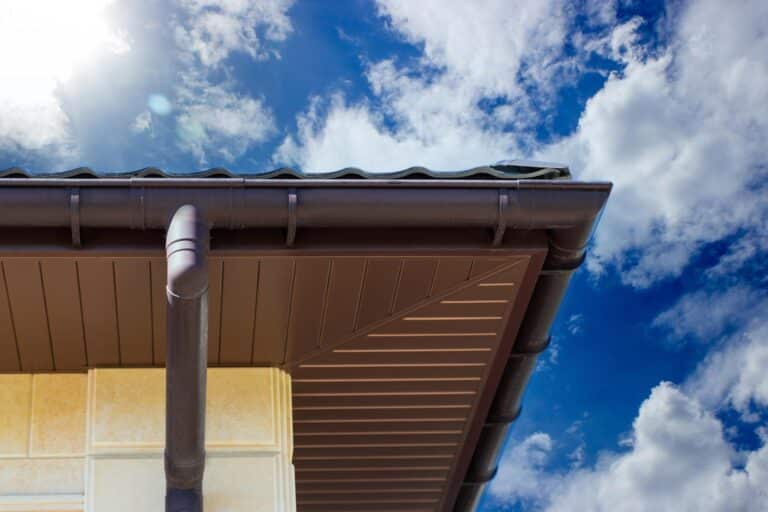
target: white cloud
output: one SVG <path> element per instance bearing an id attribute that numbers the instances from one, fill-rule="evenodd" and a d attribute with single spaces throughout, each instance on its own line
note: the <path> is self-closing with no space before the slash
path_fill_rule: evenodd
<path id="1" fill-rule="evenodd" d="M 597 24 L 603 24 L 605 25 L 615 23 L 618 4 L 618 0 L 587 0 L 586 5 L 586 9 L 588 16 L 587 21 L 594 25 Z"/>
<path id="2" fill-rule="evenodd" d="M 288 137 L 275 155 L 275 161 L 297 164 L 306 170 L 325 170 L 354 165 L 370 170 L 392 170 L 423 164 L 438 169 L 456 169 L 491 163 L 519 154 L 523 130 L 505 131 L 511 125 L 529 128 L 536 120 L 531 114 L 529 101 L 520 92 L 524 83 L 545 89 L 562 67 L 556 58 L 561 54 L 566 32 L 564 9 L 558 0 L 520 2 L 511 10 L 505 0 L 488 0 L 481 5 L 465 2 L 380 0 L 378 8 L 394 30 L 408 41 L 423 48 L 423 56 L 417 63 L 401 63 L 385 60 L 369 65 L 366 76 L 373 93 L 372 101 L 349 104 L 338 94 L 327 104 L 315 99 L 309 111 L 298 119 L 298 137 Z M 494 108 L 481 108 L 481 100 L 500 100 Z"/>
<path id="3" fill-rule="evenodd" d="M 191 153 L 202 163 L 208 163 L 208 159 L 213 155 L 226 161 L 231 161 L 244 153 L 251 146 L 266 139 L 274 130 L 274 121 L 269 111 L 260 99 L 238 94 L 225 84 L 211 84 L 205 81 L 180 88 L 178 92 L 181 104 L 181 113 L 176 120 L 177 130 L 180 146 Z"/>
<path id="4" fill-rule="evenodd" d="M 734 4 L 725 9 L 716 0 L 700 0 L 687 5 L 675 25 L 668 48 L 657 56 L 652 56 L 634 40 L 636 21 L 615 30 L 609 44 L 614 57 L 626 63 L 624 71 L 612 75 L 604 86 L 588 103 L 575 133 L 558 144 L 541 151 L 540 158 L 567 160 L 581 179 L 612 180 L 616 185 L 596 238 L 597 243 L 590 262 L 593 269 L 607 263 L 623 267 L 626 282 L 644 287 L 665 276 L 679 274 L 702 245 L 720 239 L 765 219 L 765 190 L 761 190 L 759 176 L 765 176 L 768 159 L 764 143 L 768 138 L 768 57 L 768 36 L 761 21 L 768 17 L 768 4 L 759 0 Z"/>
<path id="5" fill-rule="evenodd" d="M 653 326 L 667 328 L 677 342 L 690 337 L 701 341 L 712 341 L 716 339 L 728 328 L 741 327 L 752 318 L 760 307 L 764 294 L 741 284 L 733 287 L 712 292 L 698 291 L 682 296 L 672 308 L 659 314 L 653 322 Z"/>
<path id="6" fill-rule="evenodd" d="M 627 441 L 620 443 L 627 450 L 601 453 L 595 465 L 585 468 L 580 452 L 568 454 L 573 464 L 569 470 L 553 470 L 548 465 L 557 443 L 546 433 L 537 433 L 506 451 L 501 460 L 499 474 L 489 488 L 491 499 L 502 504 L 522 503 L 526 508 L 554 512 L 575 510 L 592 511 L 625 510 L 631 512 L 666 510 L 714 512 L 768 510 L 768 432 L 762 424 L 768 409 L 768 301 L 765 295 L 740 287 L 723 293 L 737 298 L 729 299 L 693 294 L 681 301 L 695 303 L 692 307 L 675 306 L 672 310 L 679 336 L 706 334 L 706 305 L 717 307 L 723 302 L 741 310 L 743 297 L 751 297 L 747 314 L 739 318 L 737 332 L 718 340 L 716 335 L 723 329 L 718 319 L 710 329 L 710 337 L 714 348 L 680 387 L 664 381 L 655 387 L 640 407 Z M 740 451 L 729 442 L 733 436 L 716 415 L 731 410 L 738 412 L 746 425 L 755 424 L 759 441 L 757 448 Z M 566 433 L 570 436 L 581 424 L 579 419 Z"/>
<path id="7" fill-rule="evenodd" d="M 131 126 L 131 130 L 135 133 L 140 133 L 151 130 L 152 124 L 152 115 L 149 110 L 145 110 L 136 116 Z"/>
<path id="8" fill-rule="evenodd" d="M 570 466 L 571 470 L 580 468 L 584 463 L 586 456 L 586 445 L 582 443 L 577 446 L 568 456 L 570 462 Z"/>
<path id="9" fill-rule="evenodd" d="M 768 253 L 768 225 L 756 217 L 751 228 L 728 248 L 727 252 L 719 259 L 718 263 L 706 271 L 707 277 L 720 279 L 732 276 L 753 266 L 754 261 L 760 263 L 759 255 Z M 755 278 L 764 283 L 768 282 L 768 276 L 762 271 Z M 756 212 L 758 216 L 763 212 Z"/>
<path id="10" fill-rule="evenodd" d="M 499 132 L 485 132 L 476 128 L 476 121 L 469 119 L 458 123 L 453 118 L 444 123 L 435 116 L 429 122 L 430 130 L 425 130 L 423 125 L 416 127 L 403 127 L 395 131 L 389 130 L 385 125 L 384 118 L 367 104 L 347 105 L 340 96 L 335 96 L 330 103 L 329 112 L 324 116 L 320 114 L 320 100 L 315 100 L 312 108 L 298 119 L 298 138 L 288 137 L 276 152 L 274 159 L 276 163 L 297 164 L 305 171 L 335 170 L 343 167 L 356 166 L 371 171 L 399 170 L 415 165 L 427 165 L 436 169 L 458 169 L 501 160 L 509 154 L 508 149 L 515 144 L 513 137 Z"/>
<path id="11" fill-rule="evenodd" d="M 545 472 L 554 444 L 550 435 L 538 431 L 505 452 L 496 475 L 489 486 L 490 493 L 502 501 L 510 503 L 519 502 L 530 504 L 543 502 L 556 488 L 559 482 L 557 475 Z"/>
<path id="12" fill-rule="evenodd" d="M 760 417 L 760 411 L 768 408 L 768 323 L 768 301 L 764 300 L 759 307 L 753 309 L 754 316 L 752 321 L 747 321 L 744 329 L 729 339 L 707 357 L 685 384 L 685 388 L 703 403 L 712 408 L 726 408 L 731 407 L 741 413 L 744 420 L 755 421 Z"/>
<path id="13" fill-rule="evenodd" d="M 630 449 L 622 453 L 605 453 L 594 467 L 563 473 L 553 473 L 542 470 L 553 441 L 546 434 L 536 433 L 503 456 L 499 477 L 493 481 L 489 489 L 493 499 L 499 503 L 528 502 L 529 507 L 553 512 L 578 510 L 585 511 L 621 510 L 631 512 L 670 510 L 698 512 L 761 511 L 768 507 L 768 448 L 765 443 L 754 451 L 738 454 L 725 438 L 721 422 L 695 399 L 669 383 L 660 383 L 642 405 L 634 422 Z"/>
<path id="14" fill-rule="evenodd" d="M 580 313 L 570 315 L 566 324 L 566 328 L 571 335 L 574 336 L 581 334 L 584 330 L 584 315 Z"/>
<path id="15" fill-rule="evenodd" d="M 245 53 L 255 59 L 266 59 L 273 53 L 262 45 L 262 39 L 273 41 L 282 41 L 291 33 L 292 26 L 287 14 L 294 0 L 177 0 L 186 19 L 175 28 L 175 35 L 179 47 L 184 48 L 196 56 L 203 65 L 215 67 L 228 57 L 230 53 L 237 52 Z"/>
<path id="16" fill-rule="evenodd" d="M 128 42 L 107 24 L 105 12 L 112 0 L 82 0 L 63 2 L 40 0 L 4 0 L 0 5 L 0 126 L 0 151 L 45 151 L 47 156 L 55 154 L 59 156 L 71 155 L 76 150 L 70 129 L 70 120 L 57 94 L 58 87 L 101 53 L 124 53 L 130 49 Z"/>
<path id="17" fill-rule="evenodd" d="M 423 46 L 423 65 L 444 71 L 443 79 L 459 79 L 458 86 L 470 88 L 475 98 L 501 96 L 512 98 L 520 94 L 520 67 L 525 67 L 522 75 L 540 83 L 550 76 L 551 67 L 556 65 L 565 39 L 566 25 L 565 5 L 553 0 L 518 2 L 511 9 L 508 0 L 487 0 L 481 3 L 459 1 L 427 0 L 416 3 L 408 0 L 378 0 L 379 11 L 390 20 L 391 25 L 411 43 Z"/>
<path id="18" fill-rule="evenodd" d="M 258 60 L 279 56 L 278 52 L 263 43 L 284 41 L 293 29 L 287 13 L 294 0 L 178 0 L 181 14 L 174 31 L 180 59 L 184 67 L 179 73 L 176 91 L 176 130 L 179 148 L 192 154 L 200 164 L 207 165 L 212 160 L 233 161 L 254 146 L 263 142 L 275 132 L 274 117 L 263 99 L 237 89 L 237 84 L 230 77 L 233 73 L 226 65 L 226 59 L 238 51 Z"/>
<path id="19" fill-rule="evenodd" d="M 578 471 L 569 476 L 546 509 L 551 511 L 580 510 L 624 510 L 630 512 L 665 510 L 700 511 L 764 510 L 768 503 L 768 497 L 764 490 L 768 485 L 768 474 L 760 469 L 768 460 L 768 448 L 764 447 L 749 454 L 745 468 L 741 471 L 735 467 L 736 453 L 723 437 L 722 423 L 696 401 L 668 383 L 662 383 L 653 390 L 650 396 L 641 406 L 633 427 L 633 444 L 630 451 L 621 455 L 606 456 L 595 469 Z"/>

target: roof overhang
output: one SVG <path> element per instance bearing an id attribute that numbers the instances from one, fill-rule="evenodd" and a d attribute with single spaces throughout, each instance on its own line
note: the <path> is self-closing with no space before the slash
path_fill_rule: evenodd
<path id="1" fill-rule="evenodd" d="M 202 211 L 211 229 L 208 365 L 281 366 L 293 374 L 297 488 L 300 511 L 353 509 L 365 490 L 368 508 L 386 504 L 387 509 L 466 510 L 473 507 L 485 482 L 494 475 L 497 455 L 509 424 L 519 412 L 520 398 L 538 353 L 546 347 L 549 328 L 573 270 L 580 265 L 593 225 L 610 193 L 610 184 L 564 181 L 568 169 L 518 165 L 514 169 L 484 168 L 448 176 L 417 169 L 385 177 L 350 171 L 315 177 L 283 172 L 246 178 L 212 172 L 203 177 L 161 177 L 151 172 L 105 178 L 82 172 L 40 179 L 11 170 L 0 175 L 0 372 L 79 371 L 98 366 L 163 366 L 165 331 L 163 241 L 170 217 L 182 204 L 193 204 Z"/>

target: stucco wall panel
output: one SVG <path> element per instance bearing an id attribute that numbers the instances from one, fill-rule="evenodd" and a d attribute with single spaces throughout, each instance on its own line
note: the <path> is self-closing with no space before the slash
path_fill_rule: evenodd
<path id="1" fill-rule="evenodd" d="M 17 375 L 0 375 L 0 466 L 0 510 L 51 510 L 47 506 L 61 506 L 61 498 L 55 495 L 68 495 L 76 501 L 84 494 L 86 382 L 86 374 L 39 374 Z M 34 499 L 24 497 L 36 495 Z"/>
<path id="2" fill-rule="evenodd" d="M 17 459 L 3 460 L 0 464 L 0 503 L 3 495 L 19 495 L 34 494 L 43 495 L 66 494 L 82 495 L 84 490 L 83 479 L 84 458 L 21 458 Z"/>
<path id="3" fill-rule="evenodd" d="M 163 509 L 165 486 L 162 452 L 164 444 L 165 388 L 164 369 L 100 369 L 81 374 L 0 375 L 0 492 L 0 511 L 73 511 L 110 512 Z M 206 509 L 212 511 L 295 511 L 292 453 L 292 431 L 290 378 L 287 373 L 272 368 L 217 368 L 208 371 L 206 467 L 204 486 Z"/>
<path id="4" fill-rule="evenodd" d="M 91 454 L 147 451 L 152 452 L 162 451 L 164 441 L 165 401 L 165 375 L 163 369 L 96 369 L 89 372 L 89 431 L 88 450 Z"/>
<path id="5" fill-rule="evenodd" d="M 39 374 L 34 376 L 32 396 L 30 439 L 29 453 L 31 457 L 83 456 L 85 452 L 85 422 L 87 378 L 85 374 Z"/>
<path id="6" fill-rule="evenodd" d="M 286 393 L 284 387 L 289 384 L 289 376 L 280 370 L 268 368 L 213 368 L 208 370 L 206 429 L 206 446 L 209 451 L 246 449 L 279 451 L 290 448 L 290 440 L 280 434 L 290 430 L 290 392 Z M 90 371 L 90 431 L 89 452 L 109 454 L 147 452 L 161 452 L 164 445 L 165 399 L 165 375 L 163 369 L 98 369 Z"/>
<path id="7" fill-rule="evenodd" d="M 0 457 L 26 456 L 28 451 L 29 435 L 29 417 L 31 409 L 32 381 L 33 375 L 0 375 L 0 409 L 2 413 L 0 417 Z"/>

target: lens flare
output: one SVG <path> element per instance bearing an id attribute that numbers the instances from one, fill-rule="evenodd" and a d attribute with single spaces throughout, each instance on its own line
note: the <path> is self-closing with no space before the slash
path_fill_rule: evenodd
<path id="1" fill-rule="evenodd" d="M 147 104 L 149 109 L 155 114 L 162 116 L 168 115 L 172 110 L 172 104 L 164 95 L 160 94 L 153 94 L 149 96 Z"/>

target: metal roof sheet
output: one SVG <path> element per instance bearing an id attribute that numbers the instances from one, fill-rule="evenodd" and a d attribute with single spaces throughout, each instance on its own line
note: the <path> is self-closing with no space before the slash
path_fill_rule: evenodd
<path id="1" fill-rule="evenodd" d="M 124 172 L 98 172 L 85 166 L 65 171 L 47 173 L 31 172 L 16 166 L 0 171 L 0 179 L 19 178 L 85 179 L 94 178 L 112 178 L 116 179 L 137 178 L 194 178 L 227 179 L 238 178 L 287 180 L 306 179 L 375 179 L 379 180 L 428 179 L 461 179 L 465 180 L 480 179 L 504 180 L 541 179 L 569 179 L 571 175 L 567 166 L 551 163 L 514 160 L 500 162 L 493 165 L 476 167 L 464 170 L 446 171 L 433 170 L 417 166 L 397 171 L 385 172 L 374 172 L 352 167 L 326 172 L 304 172 L 284 167 L 268 171 L 248 172 L 236 172 L 221 168 L 216 168 L 184 173 L 169 172 L 153 167 Z"/>

